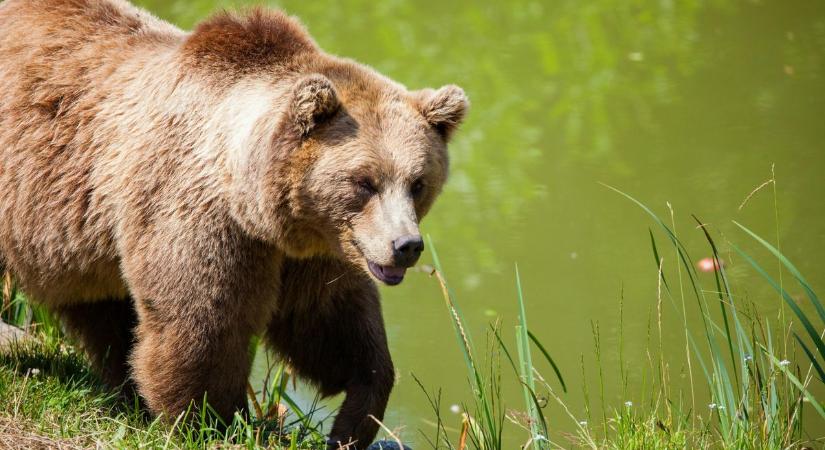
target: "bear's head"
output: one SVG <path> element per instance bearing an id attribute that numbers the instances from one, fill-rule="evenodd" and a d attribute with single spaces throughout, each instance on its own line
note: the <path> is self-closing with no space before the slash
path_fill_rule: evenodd
<path id="1" fill-rule="evenodd" d="M 424 247 L 418 224 L 431 207 L 445 182 L 448 171 L 447 142 L 464 117 L 468 102 L 463 90 L 452 85 L 433 90 L 409 92 L 389 80 L 359 68 L 336 69 L 323 74 L 310 74 L 295 83 L 291 116 L 302 136 L 300 145 L 294 154 L 292 206 L 303 230 L 296 233 L 302 237 L 285 243 L 297 253 L 305 251 L 331 254 L 347 260 L 385 284 L 394 285 L 402 281 L 406 270 L 417 262 Z"/>
<path id="2" fill-rule="evenodd" d="M 235 212 L 250 229 L 282 248 L 289 257 L 327 256 L 346 260 L 385 284 L 394 285 L 402 282 L 406 269 L 416 263 L 424 246 L 418 226 L 440 192 L 448 174 L 447 142 L 462 120 L 468 107 L 467 97 L 459 87 L 450 85 L 434 90 L 410 91 L 369 69 L 351 62 L 336 59 L 325 64 L 318 64 L 289 82 L 275 97 L 279 115 L 266 113 L 254 128 L 259 138 L 251 140 L 253 146 L 240 164 L 246 169 L 234 173 L 246 182 L 239 185 L 252 196 L 252 204 L 236 205 Z"/>

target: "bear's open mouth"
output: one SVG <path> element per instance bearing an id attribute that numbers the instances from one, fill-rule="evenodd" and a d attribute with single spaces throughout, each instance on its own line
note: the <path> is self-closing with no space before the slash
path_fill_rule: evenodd
<path id="1" fill-rule="evenodd" d="M 383 266 L 368 260 L 368 266 L 373 275 L 387 285 L 396 285 L 402 282 L 407 268 L 399 267 Z"/>

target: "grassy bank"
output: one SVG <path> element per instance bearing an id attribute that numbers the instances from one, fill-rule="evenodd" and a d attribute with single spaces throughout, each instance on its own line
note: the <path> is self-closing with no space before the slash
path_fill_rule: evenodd
<path id="1" fill-rule="evenodd" d="M 194 426 L 182 426 L 187 417 L 181 417 L 173 423 L 156 418 L 148 418 L 140 409 L 135 399 L 125 399 L 103 387 L 90 370 L 84 358 L 60 338 L 55 338 L 45 333 L 38 333 L 23 342 L 0 353 L 0 448 L 154 448 L 177 449 L 214 448 L 257 448 L 314 449 L 323 448 L 323 437 L 311 417 L 299 417 L 297 412 L 283 414 L 283 409 L 269 407 L 271 400 L 263 401 L 258 391 L 252 419 L 244 420 L 238 416 L 228 427 L 205 414 L 193 418 Z"/>
<path id="2" fill-rule="evenodd" d="M 106 448 L 189 449 L 214 448 L 244 448 L 323 449 L 324 441 L 320 420 L 314 416 L 314 411 L 302 411 L 285 392 L 289 378 L 287 366 L 276 363 L 271 365 L 263 382 L 257 387 L 249 386 L 250 416 L 246 419 L 237 414 L 231 424 L 223 423 L 210 414 L 208 406 L 200 409 L 203 413 L 188 413 L 170 420 L 160 417 L 152 418 L 143 412 L 136 398 L 127 398 L 105 387 L 91 370 L 85 357 L 70 344 L 54 319 L 6 283 L 4 291 L 4 305 L 0 319 L 26 330 L 26 338 L 0 348 L 0 449 L 59 448 L 63 449 Z M 257 344 L 253 343 L 250 351 L 255 353 Z"/>
<path id="3" fill-rule="evenodd" d="M 524 298 L 517 270 L 514 290 L 520 312 L 517 324 L 492 323 L 483 347 L 477 347 L 463 320 L 458 301 L 449 285 L 434 249 L 432 275 L 441 289 L 466 366 L 468 384 L 467 403 L 462 405 L 461 421 L 445 414 L 435 387 L 420 385 L 432 405 L 435 428 L 421 433 L 432 449 L 504 449 L 515 433 L 524 448 L 692 449 L 697 448 L 751 449 L 820 448 L 825 444 L 825 411 L 817 394 L 825 384 L 825 341 L 825 308 L 806 279 L 776 247 L 741 225 L 740 237 L 773 255 L 767 262 L 779 267 L 777 278 L 735 243 L 725 242 L 725 263 L 711 231 L 697 218 L 697 232 L 702 233 L 712 257 L 712 285 L 704 287 L 690 252 L 674 230 L 672 214 L 667 222 L 632 197 L 618 191 L 651 217 L 651 272 L 658 282 L 657 296 L 652 298 L 646 352 L 648 363 L 643 386 L 628 386 L 628 370 L 623 358 L 623 317 L 618 323 L 619 348 L 606 348 L 598 322 L 590 324 L 598 378 L 587 381 L 584 357 L 579 371 L 562 372 L 551 356 L 558 349 L 541 343 L 530 330 L 529 301 Z M 89 369 L 84 358 L 69 345 L 51 317 L 31 305 L 7 283 L 4 290 L 3 320 L 29 329 L 32 338 L 0 352 L 0 447 L 41 448 L 261 448 L 310 449 L 323 447 L 323 429 L 317 416 L 301 410 L 287 395 L 288 369 L 275 363 L 261 386 L 250 387 L 252 419 L 239 418 L 222 427 L 207 415 L 196 417 L 192 427 L 144 416 L 134 400 L 124 399 L 104 389 Z M 776 291 L 776 299 L 785 305 L 777 317 L 765 317 L 744 295 L 734 291 L 727 272 L 733 255 Z M 675 318 L 683 343 L 683 352 L 665 354 L 662 343 L 663 323 L 663 317 Z M 636 400 L 610 405 L 603 392 L 609 383 L 633 392 Z M 508 383 L 519 387 L 524 395 L 518 404 L 506 403 L 501 390 Z M 552 409 L 566 412 L 569 423 L 548 423 L 544 413 Z M 569 392 L 565 377 L 582 377 L 583 392 Z M 619 368 L 602 363 L 602 354 L 615 351 L 619 353 Z M 584 399 L 585 411 L 575 411 L 568 405 L 575 395 Z M 515 340 L 503 338 L 505 325 L 514 327 Z M 697 327 L 687 320 L 690 313 L 702 317 Z M 680 375 L 687 379 L 686 387 L 672 381 Z M 536 367 L 548 367 L 546 374 Z"/>

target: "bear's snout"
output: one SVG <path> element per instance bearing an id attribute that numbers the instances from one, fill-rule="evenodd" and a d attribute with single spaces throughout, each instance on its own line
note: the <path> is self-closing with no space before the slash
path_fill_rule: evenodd
<path id="1" fill-rule="evenodd" d="M 411 267 L 417 262 L 424 249 L 424 243 L 422 237 L 419 235 L 406 235 L 392 241 L 393 247 L 393 256 L 395 265 L 402 267 Z"/>

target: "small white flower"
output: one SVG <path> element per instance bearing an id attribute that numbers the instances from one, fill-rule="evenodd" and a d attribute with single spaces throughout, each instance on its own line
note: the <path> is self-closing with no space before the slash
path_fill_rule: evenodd
<path id="1" fill-rule="evenodd" d="M 727 409 L 722 405 L 719 405 L 718 408 L 719 410 L 723 410 Z"/>
<path id="2" fill-rule="evenodd" d="M 708 405 L 709 409 L 713 410 L 717 408 L 717 404 L 715 403 L 711 403 Z"/>
<path id="3" fill-rule="evenodd" d="M 540 434 L 539 434 L 534 437 L 535 442 L 536 441 L 547 441 L 547 438 L 544 436 Z"/>
<path id="4" fill-rule="evenodd" d="M 32 368 L 30 372 L 32 376 L 35 376 L 39 375 L 40 371 L 38 368 Z"/>
<path id="5" fill-rule="evenodd" d="M 454 404 L 450 406 L 450 411 L 455 414 L 456 414 L 460 413 L 460 409 L 459 405 L 455 404 Z"/>
<path id="6" fill-rule="evenodd" d="M 745 354 L 744 361 L 747 362 L 752 361 L 753 359 L 752 355 L 747 354 L 746 356 Z"/>
<path id="7" fill-rule="evenodd" d="M 579 421 L 578 424 L 583 427 L 586 427 L 588 423 L 587 421 L 583 420 L 581 421 Z"/>
<path id="8" fill-rule="evenodd" d="M 778 363 L 782 367 L 786 367 L 791 364 L 790 363 L 790 362 L 791 361 L 784 359 Z"/>
<path id="9" fill-rule="evenodd" d="M 623 404 L 627 407 L 632 407 L 633 405 L 632 401 L 627 401 Z"/>

